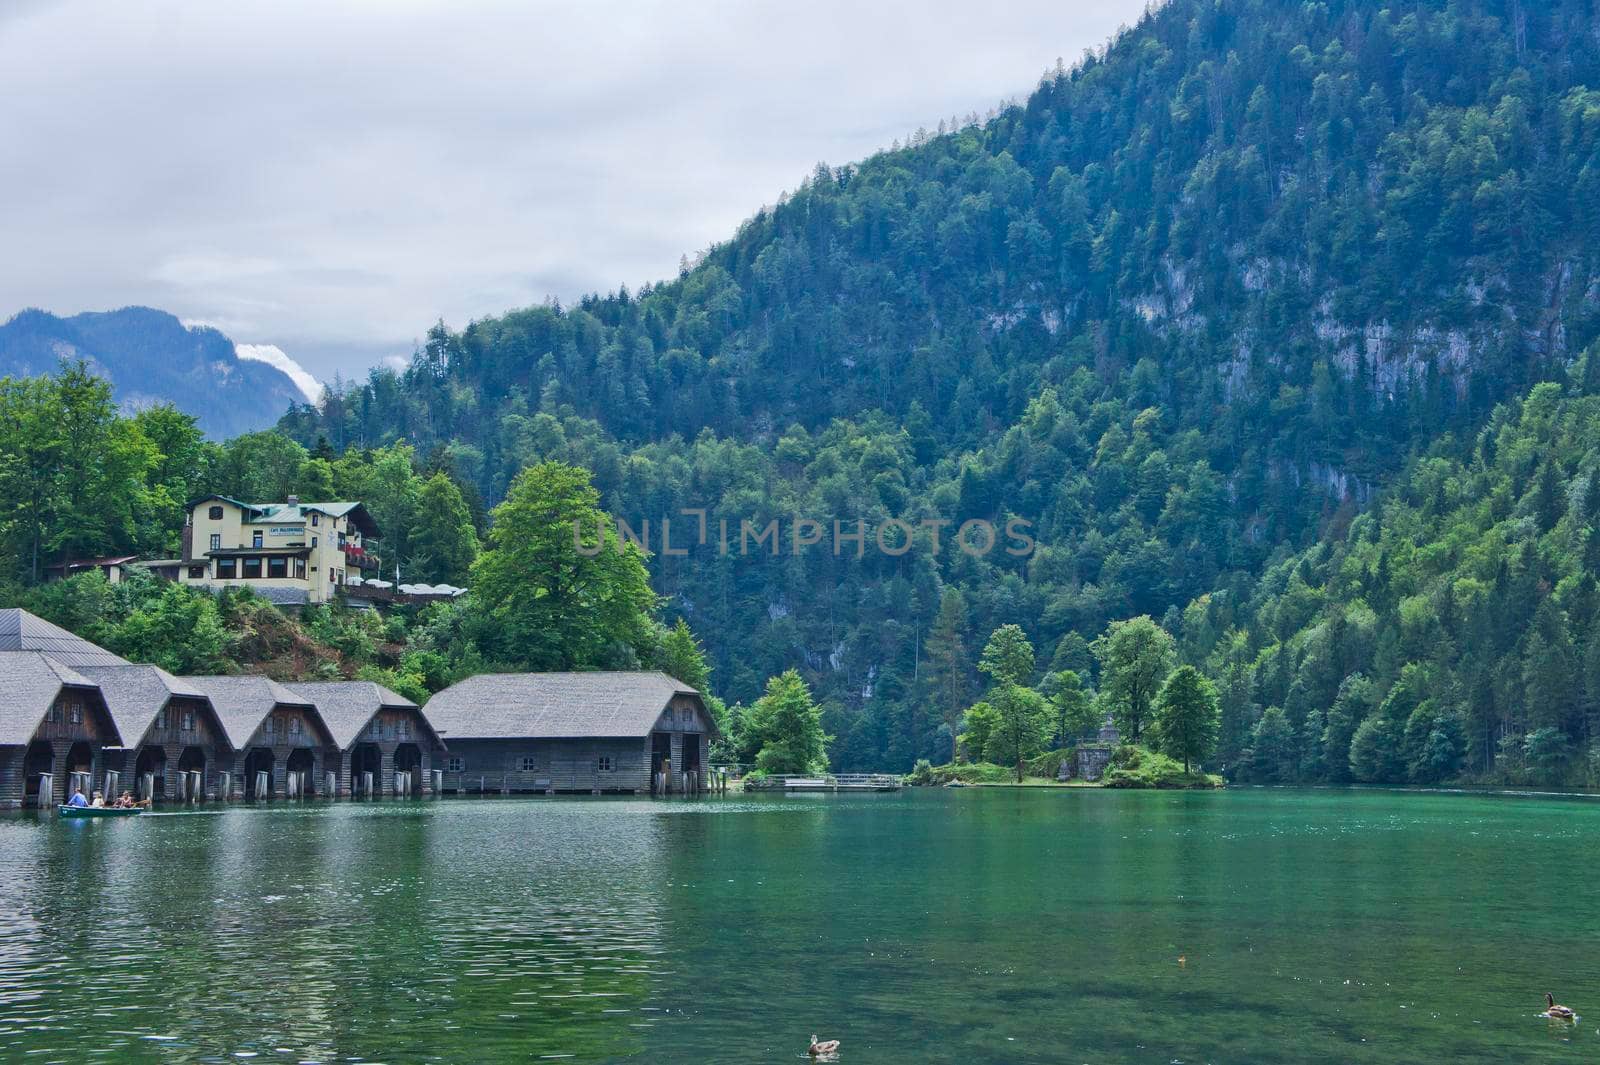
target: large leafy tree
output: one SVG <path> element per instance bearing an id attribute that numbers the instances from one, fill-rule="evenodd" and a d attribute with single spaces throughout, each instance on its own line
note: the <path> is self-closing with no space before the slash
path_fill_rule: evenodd
<path id="1" fill-rule="evenodd" d="M 1100 694 L 1109 702 L 1118 728 L 1128 741 L 1137 742 L 1150 719 L 1153 703 L 1172 669 L 1174 658 L 1173 638 L 1147 615 L 1113 623 L 1092 645 L 1101 668 Z"/>
<path id="2" fill-rule="evenodd" d="M 759 743 L 756 766 L 766 772 L 780 774 L 805 774 L 821 772 L 828 768 L 826 748 L 829 738 L 823 730 L 821 708 L 816 704 L 806 683 L 797 671 L 791 669 L 769 680 L 765 694 L 751 706 L 748 728 Z"/>
<path id="3" fill-rule="evenodd" d="M 610 518 L 598 507 L 598 496 L 585 470 L 550 461 L 527 468 L 517 477 L 505 501 L 493 510 L 488 547 L 472 565 L 470 583 L 479 646 L 490 660 L 519 668 L 542 670 L 586 669 L 626 664 L 649 643 L 651 617 L 658 605 L 638 546 L 619 541 Z"/>
<path id="4" fill-rule="evenodd" d="M 1194 666 L 1184 665 L 1175 670 L 1167 679 L 1156 705 L 1154 724 L 1162 753 L 1184 762 L 1185 771 L 1189 772 L 1193 764 L 1203 761 L 1215 750 L 1220 730 L 1219 699 L 1214 685 Z"/>

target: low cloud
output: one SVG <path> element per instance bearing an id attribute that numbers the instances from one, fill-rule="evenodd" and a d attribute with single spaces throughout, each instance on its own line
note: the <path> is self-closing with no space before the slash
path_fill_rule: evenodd
<path id="1" fill-rule="evenodd" d="M 266 363 L 285 373 L 293 382 L 308 402 L 317 402 L 321 397 L 325 388 L 315 377 L 279 347 L 269 344 L 235 344 L 235 353 L 240 359 Z"/>

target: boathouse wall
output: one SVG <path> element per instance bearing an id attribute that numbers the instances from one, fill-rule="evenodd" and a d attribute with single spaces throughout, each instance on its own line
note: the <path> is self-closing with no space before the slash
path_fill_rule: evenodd
<path id="1" fill-rule="evenodd" d="M 397 754 L 403 745 L 413 745 L 419 753 L 418 780 L 414 786 L 416 796 L 432 795 L 432 770 L 442 768 L 439 760 L 443 752 L 419 709 L 385 708 L 379 710 L 353 742 L 337 754 L 337 795 L 346 799 L 360 792 L 354 766 L 358 747 L 376 747 L 381 757 L 380 768 L 375 774 L 374 787 L 379 797 L 396 795 Z M 336 765 L 330 760 L 330 769 Z"/>
<path id="2" fill-rule="evenodd" d="M 108 755 L 105 770 L 119 772 L 119 790 L 137 791 L 137 768 L 141 752 L 156 748 L 162 753 L 161 788 L 164 801 L 176 801 L 181 791 L 179 783 L 180 765 L 187 750 L 198 749 L 204 760 L 202 786 L 199 798 L 212 799 L 226 798 L 219 793 L 221 773 L 235 771 L 235 755 L 216 723 L 213 711 L 205 700 L 174 695 L 156 716 L 143 738 L 124 738 L 129 745 L 118 760 Z M 96 782 L 96 787 L 104 787 L 105 780 L 103 772 Z"/>
<path id="3" fill-rule="evenodd" d="M 527 738 L 450 740 L 443 765 L 443 790 L 461 793 L 595 793 L 648 793 L 650 789 L 649 742 L 646 738 Z"/>

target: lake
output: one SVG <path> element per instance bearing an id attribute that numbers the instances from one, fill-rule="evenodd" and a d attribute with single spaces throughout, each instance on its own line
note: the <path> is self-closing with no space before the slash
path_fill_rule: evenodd
<path id="1" fill-rule="evenodd" d="M 0 1060 L 11 1061 L 469 1061 L 797 1062 L 812 1032 L 843 1040 L 842 1062 L 1578 1062 L 1600 1055 L 1600 979 L 1594 949 L 1600 926 L 1600 805 L 1586 799 L 1247 788 L 1209 794 L 965 788 L 886 795 L 659 800 L 507 799 L 227 808 L 77 824 L 32 814 L 0 819 Z M 1555 1027 L 1539 1017 L 1547 988 L 1585 1017 L 1575 1027 Z"/>

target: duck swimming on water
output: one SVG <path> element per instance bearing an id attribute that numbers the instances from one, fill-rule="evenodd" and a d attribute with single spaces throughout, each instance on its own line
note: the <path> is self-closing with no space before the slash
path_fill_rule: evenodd
<path id="1" fill-rule="evenodd" d="M 835 1039 L 825 1040 L 819 1040 L 817 1035 L 813 1033 L 811 1037 L 808 1049 L 808 1054 L 813 1057 L 824 1057 L 836 1054 L 840 1045 L 840 1041 Z"/>
<path id="2" fill-rule="evenodd" d="M 1564 1005 L 1556 1004 L 1552 994 L 1547 992 L 1547 1000 L 1548 1008 L 1545 1015 L 1549 1018 L 1570 1021 L 1576 1019 L 1575 1011 Z"/>

